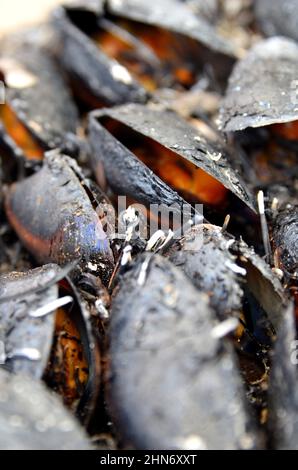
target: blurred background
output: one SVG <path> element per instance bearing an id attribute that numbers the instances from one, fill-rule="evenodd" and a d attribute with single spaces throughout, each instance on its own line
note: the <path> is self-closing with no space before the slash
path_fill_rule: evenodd
<path id="1" fill-rule="evenodd" d="M 0 36 L 6 33 L 22 26 L 31 25 L 45 18 L 53 6 L 63 2 L 63 0 L 0 0 Z"/>

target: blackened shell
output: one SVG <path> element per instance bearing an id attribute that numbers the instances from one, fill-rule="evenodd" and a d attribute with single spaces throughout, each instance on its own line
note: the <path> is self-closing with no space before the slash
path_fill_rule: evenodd
<path id="1" fill-rule="evenodd" d="M 255 442 L 249 431 L 250 423 L 244 402 L 242 386 L 233 352 L 226 342 L 215 338 L 212 332 L 216 323 L 206 295 L 198 292 L 182 272 L 165 259 L 157 255 L 152 258 L 148 255 L 139 260 L 130 272 L 125 275 L 115 296 L 112 307 L 110 334 L 111 367 L 110 372 L 110 402 L 116 424 L 126 445 L 143 449 L 235 449 L 255 446 Z"/>
<path id="2" fill-rule="evenodd" d="M 43 45 L 45 31 L 39 29 L 8 37 L 1 43 L 0 52 L 0 69 L 6 78 L 6 101 L 16 114 L 19 119 L 31 133 L 40 143 L 43 148 L 48 149 L 59 147 L 63 144 L 67 133 L 75 133 L 78 125 L 78 112 L 63 77 L 55 64 L 53 59 Z"/>
<path id="3" fill-rule="evenodd" d="M 103 165 L 110 184 L 120 195 L 130 193 L 135 199 L 137 194 L 141 202 L 152 203 L 178 204 L 182 205 L 184 201 L 160 179 L 156 176 L 125 147 L 119 142 L 101 125 L 100 120 L 106 117 L 111 118 L 127 126 L 138 133 L 148 137 L 202 169 L 221 183 L 252 209 L 254 208 L 254 198 L 240 176 L 231 166 L 226 151 L 213 143 L 209 142 L 184 120 L 174 112 L 157 110 L 147 106 L 136 104 L 131 104 L 118 107 L 96 111 L 90 114 L 89 123 L 90 140 L 92 148 L 91 163 L 96 173 L 99 165 Z"/>
<path id="4" fill-rule="evenodd" d="M 21 375 L 15 376 L 0 369 L 0 423 L 1 437 L 0 448 L 4 450 L 84 450 L 91 449 L 84 431 L 63 406 L 58 397 L 47 390 L 42 383 L 33 381 Z"/>
<path id="5" fill-rule="evenodd" d="M 224 132 L 244 130 L 249 127 L 260 127 L 278 123 L 290 122 L 298 119 L 297 83 L 298 69 L 298 45 L 293 41 L 280 37 L 275 37 L 263 41 L 254 46 L 249 52 L 246 57 L 236 64 L 229 81 L 229 85 L 220 112 L 220 127 Z"/>
<path id="6" fill-rule="evenodd" d="M 6 200 L 6 209 L 9 220 L 27 249 L 41 262 L 55 262 L 61 265 L 80 259 L 87 263 L 90 261 L 95 263 L 99 272 L 108 277 L 112 268 L 113 258 L 109 243 L 108 236 L 105 232 L 98 215 L 93 208 L 90 200 L 76 172 L 80 172 L 75 161 L 62 155 L 58 152 L 54 151 L 48 154 L 41 170 L 30 177 L 13 185 L 8 192 Z"/>

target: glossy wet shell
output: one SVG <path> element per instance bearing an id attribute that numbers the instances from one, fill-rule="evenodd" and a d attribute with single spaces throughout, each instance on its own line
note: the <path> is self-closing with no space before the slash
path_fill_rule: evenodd
<path id="1" fill-rule="evenodd" d="M 0 369 L 0 421 L 1 437 L 0 448 L 8 450 L 58 450 L 86 450 L 90 448 L 85 432 L 80 428 L 76 420 L 65 410 L 57 396 L 48 391 L 41 383 L 36 382 L 21 375 L 15 376 Z"/>
<path id="2" fill-rule="evenodd" d="M 43 40 L 39 37 L 45 34 L 37 29 L 28 32 L 9 37 L 0 44 L 0 68 L 3 72 L 7 82 L 6 95 L 6 101 L 12 108 L 20 120 L 37 139 L 46 150 L 60 146 L 64 141 L 67 133 L 75 133 L 78 125 L 78 113 L 62 75 L 49 54 L 39 43 Z"/>
<path id="3" fill-rule="evenodd" d="M 53 275 L 57 269 L 53 266 L 34 269 L 25 273 L 12 273 L 8 275 L 4 275 L 0 277 L 0 319 L 1 328 L 0 333 L 0 338 L 4 345 L 6 356 L 14 355 L 14 358 L 6 360 L 5 367 L 16 373 L 21 372 L 39 379 L 43 376 L 49 357 L 53 338 L 55 319 L 55 311 L 48 315 L 38 318 L 33 318 L 30 315 L 40 308 L 54 301 L 58 298 L 58 287 L 54 282 Z M 40 356 L 38 360 L 30 360 L 27 356 L 20 358 L 18 351 L 26 350 L 28 348 L 35 350 Z"/>
<path id="4" fill-rule="evenodd" d="M 168 261 L 157 255 L 152 258 L 148 255 L 138 260 L 135 266 L 124 277 L 113 300 L 110 331 L 110 401 L 114 418 L 122 440 L 126 445 L 143 449 L 225 449 L 250 448 L 254 446 L 254 439 L 248 431 L 250 423 L 245 409 L 241 382 L 232 350 L 226 342 L 215 338 L 212 333 L 215 324 L 214 315 L 208 304 L 208 297 L 195 289 L 185 275 Z"/>
<path id="5" fill-rule="evenodd" d="M 269 36 L 283 35 L 293 39 L 298 40 L 298 0 L 255 0 L 255 10 L 257 19 L 264 33 Z"/>
<path id="6" fill-rule="evenodd" d="M 229 84 L 220 113 L 220 126 L 223 131 L 237 131 L 252 127 L 260 127 L 276 123 L 290 122 L 298 119 L 297 92 L 298 60 L 298 45 L 293 41 L 283 38 L 277 37 L 265 40 L 259 43 L 248 52 L 247 56 L 236 64 L 229 80 Z"/>
<path id="7" fill-rule="evenodd" d="M 41 170 L 32 176 L 20 182 L 13 185 L 8 193 L 6 201 L 6 209 L 9 220 L 28 250 L 41 262 L 55 262 L 59 264 L 65 264 L 76 259 L 81 259 L 87 262 L 92 261 L 97 264 L 98 271 L 108 278 L 113 262 L 113 257 L 107 236 L 86 192 L 74 170 L 76 166 L 75 162 L 67 157 L 63 157 L 59 152 L 53 152 L 48 155 Z"/>
<path id="8" fill-rule="evenodd" d="M 236 257 L 230 252 L 229 247 L 234 243 L 234 239 L 229 239 L 222 234 L 219 227 L 204 225 L 194 227 L 187 232 L 184 238 L 173 246 L 168 254 L 171 261 L 182 270 L 190 279 L 196 287 L 210 296 L 210 304 L 214 309 L 219 318 L 223 319 L 232 314 L 239 315 L 242 309 L 242 304 L 243 292 L 241 284 L 244 280 L 237 272 Z"/>
<path id="9" fill-rule="evenodd" d="M 132 197 L 139 196 L 141 200 L 148 203 L 183 204 L 184 202 L 177 194 L 158 178 L 125 147 L 116 140 L 100 123 L 100 119 L 107 117 L 114 119 L 141 134 L 152 139 L 200 168 L 220 182 L 251 208 L 255 207 L 253 197 L 239 175 L 229 164 L 229 158 L 224 149 L 218 148 L 214 143 L 210 143 L 185 121 L 174 112 L 162 111 L 136 104 L 131 104 L 118 107 L 90 113 L 89 124 L 90 141 L 93 151 L 90 161 L 96 173 L 98 163 L 102 162 L 106 171 L 107 178 L 112 187 L 116 189 L 119 194 L 127 194 L 127 190 L 131 192 Z"/>
<path id="10" fill-rule="evenodd" d="M 145 102 L 147 98 L 147 92 L 132 77 L 129 72 L 120 65 L 116 60 L 112 60 L 99 49 L 88 36 L 72 23 L 69 18 L 65 9 L 59 8 L 55 13 L 53 19 L 53 23 L 59 34 L 61 41 L 58 56 L 61 66 L 73 81 L 78 83 L 79 89 L 83 87 L 89 96 L 88 102 L 95 100 L 93 107 L 102 103 L 110 105 L 115 105 L 132 101 Z M 86 6 L 82 9 L 90 12 Z M 124 69 L 124 73 L 118 73 Z"/>

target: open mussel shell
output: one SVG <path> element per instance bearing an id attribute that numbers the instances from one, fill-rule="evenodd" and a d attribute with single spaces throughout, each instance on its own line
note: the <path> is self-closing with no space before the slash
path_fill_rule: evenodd
<path id="1" fill-rule="evenodd" d="M 229 85 L 221 109 L 219 122 L 222 130 L 226 132 L 243 130 L 250 127 L 254 128 L 279 123 L 285 123 L 294 121 L 298 119 L 297 95 L 296 85 L 298 73 L 298 45 L 293 41 L 280 37 L 275 37 L 263 41 L 255 45 L 248 53 L 245 58 L 241 60 L 236 64 L 229 80 Z"/>
<path id="2" fill-rule="evenodd" d="M 0 449 L 5 450 L 86 450 L 91 449 L 86 434 L 75 419 L 67 411 L 63 406 L 57 396 L 50 392 L 40 383 L 24 376 L 10 374 L 4 370 L 0 370 L 0 420 L 1 438 Z"/>
<path id="3" fill-rule="evenodd" d="M 53 16 L 53 23 L 61 39 L 61 44 L 56 52 L 60 63 L 66 73 L 69 77 L 75 92 L 81 100 L 85 102 L 91 108 L 95 108 L 104 104 L 109 105 L 119 104 L 132 101 L 146 101 L 147 94 L 143 87 L 135 81 L 127 69 L 122 66 L 115 60 L 110 58 L 98 48 L 88 36 L 88 24 L 92 32 L 101 14 L 101 9 L 94 7 L 94 2 L 77 2 L 76 4 L 58 8 Z M 75 18 L 78 24 L 71 19 Z"/>
<path id="4" fill-rule="evenodd" d="M 253 197 L 238 173 L 234 171 L 229 162 L 229 158 L 225 150 L 213 143 L 209 142 L 184 120 L 174 112 L 162 111 L 149 107 L 137 104 L 129 104 L 124 106 L 96 111 L 90 114 L 89 123 L 89 136 L 92 149 L 91 162 L 99 183 L 102 181 L 102 169 L 104 168 L 106 177 L 110 186 L 117 194 L 126 195 L 146 205 L 153 204 L 162 204 L 182 206 L 186 202 L 204 202 L 213 206 L 221 203 L 229 191 L 235 195 L 250 208 L 254 209 L 254 201 Z M 185 175 L 175 178 L 180 172 L 188 174 L 184 182 Z M 186 180 L 191 173 L 191 181 Z M 194 183 L 195 188 L 190 190 Z"/>
<path id="5" fill-rule="evenodd" d="M 128 102 L 145 102 L 153 89 L 177 84 L 189 87 L 196 83 L 202 71 L 206 72 L 207 68 L 212 68 L 212 79 L 222 84 L 226 79 L 235 60 L 236 54 L 233 47 L 224 39 L 202 18 L 196 15 L 191 9 L 175 0 L 168 0 L 149 5 L 146 1 L 105 2 L 103 10 L 101 1 L 96 8 L 93 3 L 76 2 L 58 9 L 54 15 L 54 24 L 62 40 L 62 47 L 57 51 L 61 64 L 68 74 L 79 97 L 93 108 L 103 104 L 120 104 Z"/>
<path id="6" fill-rule="evenodd" d="M 55 330 L 53 336 L 52 348 L 47 367 L 44 373 L 44 379 L 48 386 L 61 396 L 65 404 L 76 414 L 86 427 L 90 425 L 97 406 L 97 402 L 100 391 L 101 363 L 99 338 L 93 327 L 90 310 L 69 278 L 65 278 L 59 285 L 59 292 L 62 299 L 72 299 L 71 303 L 64 307 L 57 309 L 55 317 Z"/>
<path id="7" fill-rule="evenodd" d="M 91 196 L 92 192 L 74 160 L 61 154 L 57 151 L 52 151 L 47 154 L 43 167 L 35 174 L 13 185 L 8 191 L 6 199 L 6 213 L 11 224 L 28 250 L 41 262 L 54 262 L 60 265 L 64 265 L 75 260 L 81 260 L 76 269 L 78 274 L 82 271 L 88 271 L 88 263 L 92 263 L 92 272 L 96 271 L 104 280 L 108 281 L 113 265 L 113 255 L 109 243 L 109 224 L 104 225 L 101 220 L 100 215 L 93 206 L 95 202 Z M 102 200 L 97 203 L 98 209 L 104 201 Z"/>
<path id="8" fill-rule="evenodd" d="M 255 0 L 255 11 L 257 19 L 264 33 L 269 36 L 282 35 L 293 39 L 298 40 L 298 0 Z"/>
<path id="9" fill-rule="evenodd" d="M 176 0 L 164 0 L 161 2 L 156 1 L 150 4 L 145 0 L 107 0 L 107 11 L 115 21 L 120 20 L 126 20 L 133 26 L 137 26 L 145 28 L 152 27 L 151 35 L 158 35 L 159 31 L 166 31 L 172 34 L 177 40 L 176 47 L 178 47 L 179 42 L 188 44 L 188 48 L 195 51 L 193 58 L 196 58 L 197 78 L 198 80 L 198 72 L 208 64 L 212 69 L 214 74 L 219 82 L 226 80 L 237 54 L 237 52 L 232 44 L 227 40 L 219 35 L 215 29 L 201 16 L 197 14 L 188 6 Z M 184 55 L 190 54 L 185 46 Z"/>
<path id="10" fill-rule="evenodd" d="M 124 446 L 145 449 L 231 449 L 251 448 L 256 446 L 256 440 L 251 433 L 253 426 L 247 413 L 241 382 L 232 349 L 225 340 L 217 338 L 213 329 L 216 324 L 214 314 L 209 305 L 207 296 L 196 290 L 181 271 L 159 255 L 148 255 L 140 257 L 124 276 L 117 288 L 112 304 L 110 332 L 110 360 L 109 399 L 114 419 Z"/>
<path id="11" fill-rule="evenodd" d="M 279 280 L 273 273 L 268 264 L 250 248 L 243 241 L 239 242 L 227 234 L 222 232 L 222 228 L 208 224 L 202 224 L 193 227 L 179 240 L 174 243 L 165 253 L 173 263 L 183 271 L 196 287 L 210 296 L 210 304 L 214 309 L 219 319 L 223 320 L 231 315 L 238 316 L 242 313 L 245 296 L 248 292 L 254 297 L 274 328 L 278 329 L 282 313 L 287 302 L 287 298 Z"/>
<path id="12" fill-rule="evenodd" d="M 87 304 L 82 300 L 73 284 L 65 276 L 72 266 L 62 269 L 52 263 L 26 272 L 14 272 L 0 276 L 0 339 L 3 346 L 1 353 L 1 363 L 5 369 L 15 373 L 22 373 L 38 379 L 43 378 L 51 388 L 61 395 L 65 404 L 72 409 L 87 427 L 96 408 L 98 395 L 100 391 L 100 362 L 99 343 L 93 331 L 91 316 Z"/>
<path id="13" fill-rule="evenodd" d="M 58 286 L 55 282 L 60 278 L 60 268 L 55 265 L 47 265 L 27 272 L 14 272 L 0 276 L 0 338 L 4 346 L 2 363 L 4 367 L 16 373 L 21 372 L 25 373 L 36 378 L 41 378 L 47 365 L 52 344 L 55 319 L 53 315 L 48 315 L 37 318 L 31 315 L 58 299 Z M 55 309 L 53 306 L 53 314 Z"/>
<path id="14" fill-rule="evenodd" d="M 269 417 L 269 422 L 271 434 L 271 444 L 273 448 L 280 450 L 298 450 L 297 434 L 298 430 L 298 394 L 297 383 L 298 379 L 297 368 L 297 350 L 296 329 L 292 304 L 283 312 L 283 319 L 275 345 L 272 360 L 272 368 L 270 380 L 269 395 L 269 408 L 270 412 Z"/>
<path id="15" fill-rule="evenodd" d="M 61 146 L 65 141 L 67 134 L 75 132 L 78 125 L 78 112 L 63 77 L 56 66 L 53 59 L 42 44 L 43 29 L 26 32 L 7 37 L 3 40 L 0 47 L 0 71 L 5 84 L 6 101 L 0 108 L 0 121 L 2 125 L 0 135 L 0 143 L 6 151 L 10 151 L 15 156 L 20 156 L 33 161 L 42 160 L 44 150 L 51 149 Z"/>

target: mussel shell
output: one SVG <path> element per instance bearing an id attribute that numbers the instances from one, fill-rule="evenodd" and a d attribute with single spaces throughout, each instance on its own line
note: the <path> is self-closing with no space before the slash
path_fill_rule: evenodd
<path id="1" fill-rule="evenodd" d="M 77 173 L 79 169 L 75 161 L 62 155 L 58 152 L 54 151 L 48 154 L 44 162 L 42 169 L 30 177 L 12 185 L 7 194 L 6 201 L 6 210 L 8 218 L 24 244 L 31 253 L 41 262 L 54 262 L 61 265 L 80 259 L 85 266 L 89 261 L 96 263 L 98 271 L 106 280 L 109 276 L 113 263 L 113 256 L 110 248 L 108 236 L 105 232 L 98 216 Z"/>
<path id="2" fill-rule="evenodd" d="M 227 40 L 220 36 L 212 26 L 202 17 L 196 14 L 187 6 L 176 0 L 165 0 L 151 4 L 145 0 L 107 0 L 107 11 L 114 16 L 127 19 L 154 26 L 180 34 L 192 39 L 202 46 L 200 57 L 198 57 L 198 62 L 208 63 L 212 65 L 216 76 L 217 73 L 219 79 L 226 79 L 237 55 L 237 52 L 232 44 Z"/>
<path id="3" fill-rule="evenodd" d="M 62 405 L 59 399 L 51 393 L 40 383 L 21 375 L 16 376 L 0 369 L 0 421 L 1 437 L 0 448 L 4 450 L 86 450 L 91 449 L 86 434 L 76 421 L 67 411 Z"/>
<path id="4" fill-rule="evenodd" d="M 220 126 L 223 131 L 239 131 L 251 127 L 260 127 L 278 123 L 292 122 L 298 119 L 297 92 L 298 60 L 298 46 L 295 42 L 285 38 L 275 37 L 263 41 L 255 45 L 248 53 L 245 58 L 241 60 L 236 64 L 229 80 L 229 85 L 222 106 L 220 114 Z"/>
<path id="5" fill-rule="evenodd" d="M 96 10 L 83 2 L 79 2 L 79 6 L 62 7 L 56 10 L 53 16 L 53 23 L 61 39 L 61 44 L 57 52 L 59 61 L 62 67 L 79 90 L 78 93 L 79 96 L 84 89 L 85 100 L 93 109 L 103 104 L 110 105 L 120 104 L 131 101 L 144 102 L 147 100 L 147 93 L 142 86 L 135 81 L 126 69 L 119 64 L 116 60 L 111 59 L 98 48 L 86 34 L 82 31 L 71 21 L 70 14 L 76 14 L 81 18 L 87 16 L 83 27 L 87 27 L 89 20 L 96 21 L 96 16 L 100 16 Z M 119 72 L 119 68 L 124 69 L 125 74 L 125 78 L 121 78 Z M 84 96 L 79 97 L 84 100 Z"/>
<path id="6" fill-rule="evenodd" d="M 298 278 L 298 206 L 287 209 L 281 210 L 272 224 L 272 241 L 275 254 L 275 261 L 278 267 L 284 271 L 287 276 Z"/>
<path id="7" fill-rule="evenodd" d="M 206 172 L 222 184 L 248 206 L 254 210 L 254 199 L 241 177 L 229 164 L 229 158 L 224 149 L 218 148 L 216 144 L 209 142 L 191 126 L 174 112 L 157 110 L 150 107 L 137 104 L 131 104 L 113 108 L 95 111 L 90 114 L 89 123 L 90 144 L 92 148 L 91 161 L 94 171 L 98 174 L 103 164 L 107 179 L 111 187 L 119 194 L 126 194 L 145 204 L 177 204 L 181 206 L 185 201 L 159 178 L 130 151 L 108 132 L 100 122 L 104 118 L 111 118 L 138 133 L 155 141 Z"/>
<path id="8" fill-rule="evenodd" d="M 75 402 L 74 410 L 79 419 L 87 428 L 90 424 L 97 406 L 98 397 L 100 393 L 101 369 L 101 356 L 100 351 L 99 336 L 93 327 L 91 314 L 87 304 L 82 298 L 75 286 L 68 277 L 63 281 L 63 285 L 61 290 L 64 295 L 70 295 L 73 299 L 73 303 L 67 312 L 70 322 L 73 323 L 79 334 L 79 339 L 83 354 L 87 362 L 88 370 L 88 378 L 83 390 L 80 390 L 80 384 L 77 385 L 79 393 L 79 400 Z M 61 363 L 61 353 L 60 349 L 54 350 L 54 341 L 53 343 L 52 354 L 48 362 L 48 366 L 44 376 L 46 383 L 54 388 L 61 390 L 60 386 L 67 386 L 68 376 L 67 369 L 62 372 L 59 369 L 58 374 L 66 382 L 63 384 L 55 384 L 55 366 L 57 369 L 56 361 L 57 359 L 58 368 Z M 54 355 L 58 353 L 59 358 Z"/>
<path id="9" fill-rule="evenodd" d="M 249 248 L 244 241 L 239 242 L 227 234 L 222 233 L 222 228 L 211 225 L 204 224 L 193 227 L 165 253 L 174 264 L 183 270 L 187 276 L 197 288 L 210 296 L 210 304 L 214 309 L 218 318 L 222 320 L 232 315 L 239 316 L 243 310 L 245 290 L 251 292 L 268 317 L 273 326 L 277 330 L 281 320 L 281 316 L 288 299 L 279 280 L 273 273 L 269 266 L 260 256 L 256 254 L 253 248 Z"/>
<path id="10" fill-rule="evenodd" d="M 271 445 L 278 450 L 298 450 L 297 436 L 298 428 L 298 394 L 297 381 L 298 379 L 296 362 L 297 358 L 296 329 L 292 304 L 283 312 L 283 319 L 274 348 L 274 353 L 272 359 L 272 366 L 269 390 L 269 426 L 271 433 Z"/>
<path id="11" fill-rule="evenodd" d="M 78 113 L 67 86 L 53 59 L 41 44 L 41 36 L 45 33 L 41 30 L 32 30 L 24 33 L 8 37 L 1 43 L 0 52 L 0 69 L 6 79 L 6 102 L 12 109 L 17 116 L 19 120 L 36 139 L 43 149 L 52 149 L 62 145 L 67 133 L 75 133 L 78 125 Z M 9 145 L 9 139 L 6 139 L 6 145 Z M 16 154 L 16 149 L 12 148 L 12 152 Z M 22 153 L 19 148 L 17 154 Z"/>
<path id="12" fill-rule="evenodd" d="M 289 37 L 298 41 L 298 0 L 255 0 L 255 11 L 257 19 L 260 24 L 263 31 L 266 35 L 271 36 L 281 35 Z"/>
<path id="13" fill-rule="evenodd" d="M 20 298 L 32 293 L 37 292 L 60 281 L 66 275 L 65 271 L 55 264 L 48 264 L 27 272 L 11 272 L 0 276 L 0 302 L 2 303 L 13 299 Z"/>
<path id="14" fill-rule="evenodd" d="M 46 266 L 22 273 L 13 272 L 0 277 L 0 338 L 3 342 L 6 356 L 13 355 L 10 359 L 5 362 L 4 366 L 10 370 L 17 373 L 22 372 L 39 379 L 42 377 L 48 361 L 51 348 L 54 329 L 55 318 L 54 313 L 38 318 L 31 317 L 30 314 L 58 298 L 58 287 L 55 283 L 55 278 L 59 278 L 59 266 L 51 265 Z M 25 350 L 28 348 L 36 350 L 40 357 L 36 360 L 31 360 L 25 356 L 20 358 L 16 351 Z"/>
<path id="15" fill-rule="evenodd" d="M 210 294 L 210 303 L 219 318 L 223 319 L 232 314 L 239 315 L 242 309 L 242 304 L 243 292 L 241 284 L 241 277 L 231 267 L 235 266 L 236 258 L 229 249 L 235 240 L 224 235 L 221 231 L 220 227 L 209 225 L 198 225 L 191 228 L 180 241 L 176 242 L 169 250 L 167 254 L 172 262 L 181 269 L 191 280 L 196 287 L 207 294 Z"/>
<path id="16" fill-rule="evenodd" d="M 212 334 L 214 323 L 214 314 L 208 304 L 208 297 L 196 290 L 182 272 L 165 259 L 157 255 L 148 255 L 140 258 L 129 272 L 125 275 L 113 299 L 110 330 L 110 401 L 113 414 L 121 439 L 126 446 L 148 449 L 229 449 L 250 448 L 255 445 L 255 439 L 250 433 L 250 419 L 246 412 L 241 381 L 237 370 L 233 351 L 225 341 L 216 339 Z"/>

